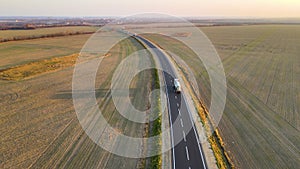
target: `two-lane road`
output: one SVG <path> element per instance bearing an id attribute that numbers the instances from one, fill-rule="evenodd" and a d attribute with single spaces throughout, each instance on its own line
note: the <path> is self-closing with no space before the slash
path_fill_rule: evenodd
<path id="1" fill-rule="evenodd" d="M 163 77 L 165 81 L 167 98 L 168 102 L 169 114 L 170 118 L 171 140 L 173 148 L 172 149 L 172 163 L 173 169 L 205 169 L 207 168 L 197 132 L 194 125 L 193 120 L 186 101 L 183 96 L 184 93 L 179 94 L 174 92 L 173 84 L 174 80 L 177 76 L 171 64 L 166 55 L 151 42 L 144 38 L 139 36 L 136 36 L 137 39 L 145 43 L 150 50 L 154 51 L 151 53 L 155 53 L 158 58 L 160 63 L 169 73 L 163 71 Z"/>

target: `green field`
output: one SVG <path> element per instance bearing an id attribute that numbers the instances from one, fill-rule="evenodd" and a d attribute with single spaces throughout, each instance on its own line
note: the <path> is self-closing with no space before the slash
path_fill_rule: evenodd
<path id="1" fill-rule="evenodd" d="M 218 127 L 224 142 L 225 149 L 231 158 L 236 168 L 298 168 L 300 164 L 300 114 L 299 116 L 300 104 L 299 96 L 300 90 L 300 49 L 300 25 L 257 25 L 255 26 L 230 26 L 208 27 L 201 28 L 215 46 L 222 60 L 226 75 L 228 88 L 226 105 L 224 113 Z M 171 51 L 179 56 L 189 65 L 197 79 L 201 97 L 207 107 L 210 105 L 210 85 L 207 73 L 203 65 L 199 59 L 196 59 L 195 54 L 181 43 L 173 39 L 159 35 L 146 35 L 165 49 Z"/>
<path id="2" fill-rule="evenodd" d="M 32 40 L 18 41 L 13 41 L 4 43 L 0 43 L 0 49 L 1 53 L 0 62 L 0 70 L 14 66 L 27 63 L 38 60 L 56 57 L 70 55 L 70 54 L 79 53 L 81 49 L 87 40 L 91 35 L 76 35 L 74 36 L 69 36 L 50 38 L 36 39 Z"/>

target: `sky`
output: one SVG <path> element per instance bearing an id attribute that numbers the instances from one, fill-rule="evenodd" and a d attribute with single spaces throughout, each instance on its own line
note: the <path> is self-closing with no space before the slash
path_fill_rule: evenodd
<path id="1" fill-rule="evenodd" d="M 300 17 L 300 0 L 0 0 L 0 16 L 127 16 L 142 13 L 161 13 L 178 16 L 211 16 L 234 17 L 272 17 L 270 18 Z"/>

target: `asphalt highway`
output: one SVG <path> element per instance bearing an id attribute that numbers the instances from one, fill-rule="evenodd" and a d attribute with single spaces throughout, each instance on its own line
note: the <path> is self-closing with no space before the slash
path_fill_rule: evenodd
<path id="1" fill-rule="evenodd" d="M 174 78 L 178 77 L 173 69 L 169 60 L 166 55 L 151 42 L 148 40 L 140 36 L 136 36 L 137 39 L 144 42 L 149 50 L 153 50 L 153 51 L 157 56 L 161 65 L 170 73 L 164 72 L 163 71 L 163 75 L 165 83 L 165 89 L 167 96 L 168 105 L 170 120 L 171 137 L 172 149 L 172 169 L 207 169 L 206 164 L 204 156 L 197 131 L 195 129 L 194 123 L 186 101 L 183 96 L 184 92 L 176 93 L 174 87 Z"/>

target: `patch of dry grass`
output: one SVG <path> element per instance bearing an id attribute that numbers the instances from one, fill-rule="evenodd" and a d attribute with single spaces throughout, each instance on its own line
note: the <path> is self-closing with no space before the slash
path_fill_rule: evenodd
<path id="1" fill-rule="evenodd" d="M 63 69 L 74 65 L 78 56 L 78 54 L 73 54 L 71 55 L 62 57 L 58 57 L 50 59 L 38 61 L 26 64 L 13 67 L 0 71 L 0 80 L 20 80 L 27 79 L 36 75 L 44 73 L 51 72 Z"/>

